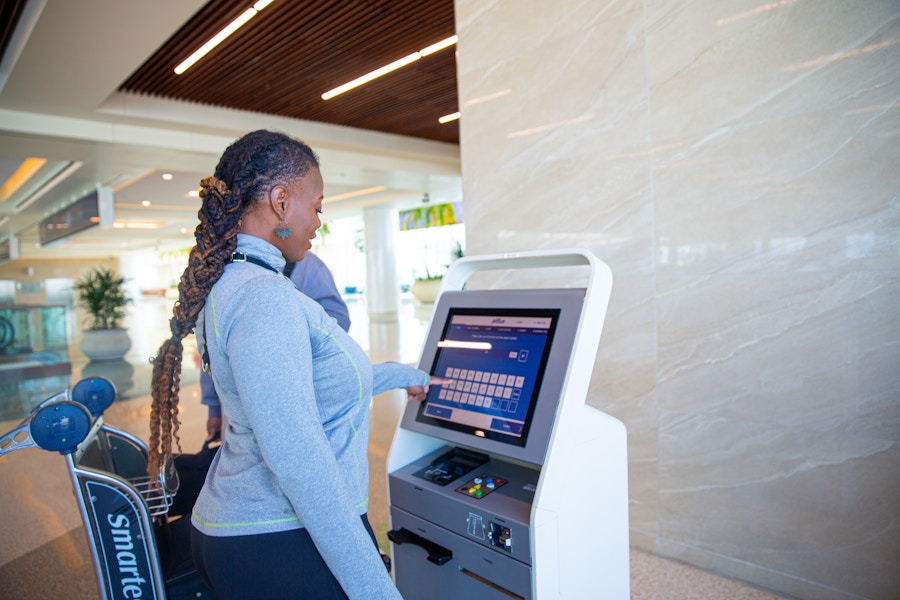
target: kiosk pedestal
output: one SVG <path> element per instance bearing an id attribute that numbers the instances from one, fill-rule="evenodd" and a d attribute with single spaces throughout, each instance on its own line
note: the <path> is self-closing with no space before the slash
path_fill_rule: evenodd
<path id="1" fill-rule="evenodd" d="M 445 386 L 432 386 L 426 401 L 408 403 L 391 446 L 387 466 L 394 573 L 399 590 L 406 599 L 558 599 L 594 598 L 626 600 L 629 596 L 629 565 L 626 431 L 621 422 L 585 403 L 611 289 L 611 274 L 607 265 L 582 249 L 459 259 L 445 275 L 419 367 L 452 382 Z M 586 289 L 464 291 L 465 281 L 477 270 L 577 266 L 591 269 Z"/>

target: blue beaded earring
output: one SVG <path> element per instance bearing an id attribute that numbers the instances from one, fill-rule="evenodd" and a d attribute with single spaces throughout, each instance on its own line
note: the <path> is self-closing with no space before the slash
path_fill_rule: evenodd
<path id="1" fill-rule="evenodd" d="M 284 221 L 285 228 L 276 227 L 274 231 L 279 238 L 283 240 L 287 238 L 291 234 L 291 229 L 287 225 L 286 221 Z"/>

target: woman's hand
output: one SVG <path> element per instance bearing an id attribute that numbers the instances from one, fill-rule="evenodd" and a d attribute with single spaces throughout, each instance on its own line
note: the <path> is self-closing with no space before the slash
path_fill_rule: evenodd
<path id="1" fill-rule="evenodd" d="M 216 441 L 221 438 L 222 422 L 222 417 L 210 417 L 207 422 L 207 434 L 206 442 Z"/>
<path id="2" fill-rule="evenodd" d="M 415 399 L 419 401 L 424 401 L 426 397 L 431 385 L 447 385 L 451 380 L 449 379 L 432 376 L 430 378 L 429 384 L 424 386 L 411 386 L 407 388 L 407 391 L 409 400 Z"/>

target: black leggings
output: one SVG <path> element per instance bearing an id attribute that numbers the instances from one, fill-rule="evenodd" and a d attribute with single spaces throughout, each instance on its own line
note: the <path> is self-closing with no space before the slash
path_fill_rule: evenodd
<path id="1" fill-rule="evenodd" d="M 300 529 L 268 534 L 222 537 L 208 536 L 191 527 L 191 543 L 193 560 L 203 578 L 219 600 L 250 600 L 255 598 L 269 600 L 300 598 L 312 600 L 346 600 L 346 595 L 320 555 L 306 529 Z M 377 541 L 365 514 L 360 517 L 377 547 Z"/>

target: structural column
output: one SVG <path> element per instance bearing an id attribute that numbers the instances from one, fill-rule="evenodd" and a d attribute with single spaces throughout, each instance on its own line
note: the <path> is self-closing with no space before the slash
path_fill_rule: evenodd
<path id="1" fill-rule="evenodd" d="M 398 227 L 398 210 L 390 208 L 373 207 L 364 209 L 364 235 L 367 273 L 366 294 L 369 316 L 371 321 L 394 321 L 398 320 L 400 292 L 396 266 L 395 240 Z"/>

